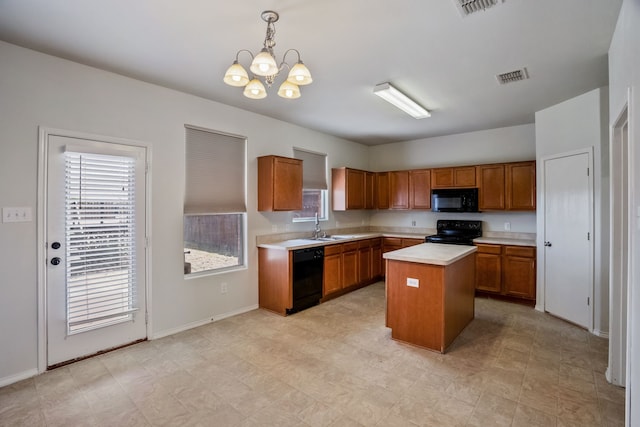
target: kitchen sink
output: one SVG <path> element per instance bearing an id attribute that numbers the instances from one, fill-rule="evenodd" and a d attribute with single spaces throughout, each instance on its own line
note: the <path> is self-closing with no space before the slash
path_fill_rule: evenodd
<path id="1" fill-rule="evenodd" d="M 353 239 L 355 236 L 336 235 L 334 236 L 312 237 L 308 240 L 318 240 L 322 242 L 333 242 L 337 240 L 349 239 Z"/>
<path id="2" fill-rule="evenodd" d="M 349 237 L 337 236 L 324 236 L 322 237 L 313 237 L 309 240 L 324 241 L 334 241 L 344 239 Z"/>

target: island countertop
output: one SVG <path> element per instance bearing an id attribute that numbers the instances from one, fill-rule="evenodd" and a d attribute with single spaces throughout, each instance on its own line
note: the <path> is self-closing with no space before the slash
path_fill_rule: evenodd
<path id="1" fill-rule="evenodd" d="M 477 247 L 473 246 L 432 243 L 425 243 L 412 246 L 382 254 L 384 259 L 445 266 L 453 263 L 460 259 L 465 257 L 473 252 L 477 251 Z"/>

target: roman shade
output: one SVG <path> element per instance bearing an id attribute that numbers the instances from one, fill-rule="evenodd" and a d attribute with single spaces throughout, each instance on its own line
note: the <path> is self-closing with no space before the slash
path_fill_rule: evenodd
<path id="1" fill-rule="evenodd" d="M 218 133 L 191 126 L 185 126 L 186 134 L 186 161 L 184 214 L 193 214 L 236 213 L 246 212 L 246 140 L 241 137 Z"/>
<path id="2" fill-rule="evenodd" d="M 326 167 L 326 154 L 322 154 L 304 150 L 298 148 L 294 148 L 294 158 L 303 160 L 303 189 L 328 190 Z"/>

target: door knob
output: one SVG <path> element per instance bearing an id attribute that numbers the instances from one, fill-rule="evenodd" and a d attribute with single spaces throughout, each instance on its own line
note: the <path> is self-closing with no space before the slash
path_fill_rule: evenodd
<path id="1" fill-rule="evenodd" d="M 51 264 L 55 266 L 59 265 L 61 263 L 61 259 L 59 257 L 55 257 L 51 259 Z"/>
<path id="2" fill-rule="evenodd" d="M 547 241 L 548 242 L 544 242 L 544 246 L 551 247 L 552 245 L 552 243 Z"/>

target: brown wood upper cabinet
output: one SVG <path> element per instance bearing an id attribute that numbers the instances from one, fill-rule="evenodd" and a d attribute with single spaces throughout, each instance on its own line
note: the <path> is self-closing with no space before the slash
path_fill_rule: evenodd
<path id="1" fill-rule="evenodd" d="M 476 187 L 476 166 L 465 166 L 463 167 L 452 167 L 431 169 L 431 188 L 455 188 Z"/>
<path id="2" fill-rule="evenodd" d="M 258 211 L 290 211 L 302 209 L 302 160 L 278 156 L 271 155 L 267 156 L 258 157 Z"/>
<path id="3" fill-rule="evenodd" d="M 509 163 L 505 165 L 505 175 L 506 205 L 506 209 L 511 210 L 536 210 L 536 179 L 535 174 L 536 168 L 535 161 L 529 161 L 530 162 Z"/>
<path id="4" fill-rule="evenodd" d="M 478 166 L 479 210 L 536 210 L 535 165 L 535 161 L 485 165 Z"/>
<path id="5" fill-rule="evenodd" d="M 477 167 L 478 171 L 477 176 L 479 181 L 478 185 L 479 189 L 479 195 L 478 206 L 480 211 L 489 210 L 505 210 L 505 164 L 496 164 L 494 165 L 481 165 Z"/>
<path id="6" fill-rule="evenodd" d="M 428 169 L 423 169 L 421 170 L 411 170 L 409 173 L 409 204 L 411 209 L 431 209 L 431 171 Z"/>
<path id="7" fill-rule="evenodd" d="M 364 209 L 374 209 L 376 206 L 376 174 L 373 172 L 365 172 L 365 198 L 364 202 L 365 204 Z"/>
<path id="8" fill-rule="evenodd" d="M 376 190 L 375 207 L 378 209 L 389 209 L 389 201 L 390 197 L 389 192 L 389 172 L 376 172 L 376 185 L 375 192 Z"/>
<path id="9" fill-rule="evenodd" d="M 393 171 L 389 173 L 389 187 L 390 209 L 409 209 L 409 171 Z"/>
<path id="10" fill-rule="evenodd" d="M 332 206 L 334 211 L 342 211 L 356 209 L 365 209 L 366 171 L 348 168 L 336 168 L 332 169 Z"/>

